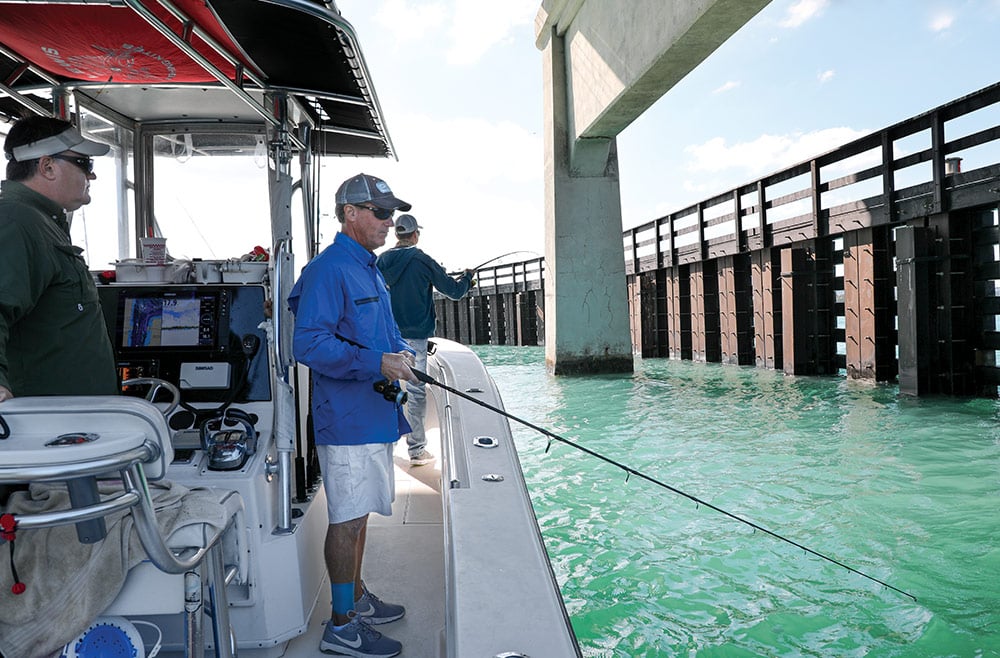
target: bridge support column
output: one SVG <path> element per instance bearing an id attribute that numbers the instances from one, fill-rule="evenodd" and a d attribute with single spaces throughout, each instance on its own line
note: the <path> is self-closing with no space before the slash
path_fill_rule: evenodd
<path id="1" fill-rule="evenodd" d="M 489 344 L 494 345 L 504 345 L 506 340 L 506 335 L 504 301 L 502 294 L 494 294 L 488 296 L 489 304 L 488 321 L 490 329 L 489 340 Z"/>
<path id="2" fill-rule="evenodd" d="M 639 352 L 643 358 L 668 356 L 667 295 L 666 273 L 664 269 L 658 269 L 654 271 L 639 273 L 633 276 L 629 287 L 633 350 Z"/>
<path id="3" fill-rule="evenodd" d="M 621 230 L 622 226 L 615 138 L 577 139 L 570 127 L 572 122 L 569 110 L 564 39 L 553 31 L 543 52 L 545 96 L 546 260 L 546 365 L 555 374 L 614 372 L 632 372 L 633 364 Z"/>
<path id="4" fill-rule="evenodd" d="M 469 345 L 480 345 L 489 344 L 489 316 L 490 310 L 489 297 L 485 296 L 475 296 L 469 298 L 469 310 L 467 327 L 469 334 Z"/>
<path id="5" fill-rule="evenodd" d="M 633 353 L 640 353 L 642 357 L 647 357 L 645 345 L 652 334 L 651 328 L 647 329 L 644 325 L 651 323 L 649 319 L 652 315 L 648 305 L 643 304 L 644 292 L 648 285 L 648 280 L 642 273 L 637 273 L 627 279 L 630 331 Z"/>

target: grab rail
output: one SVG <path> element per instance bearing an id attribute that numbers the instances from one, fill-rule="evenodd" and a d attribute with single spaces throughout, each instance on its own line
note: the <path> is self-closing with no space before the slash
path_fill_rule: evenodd
<path id="1" fill-rule="evenodd" d="M 100 518 L 112 513 L 126 510 L 139 502 L 140 495 L 129 490 L 114 498 L 82 508 L 43 513 L 38 513 L 16 517 L 18 528 L 22 530 L 55 527 Z"/>
<path id="2" fill-rule="evenodd" d="M 283 278 L 282 273 L 283 258 L 290 255 L 291 239 L 285 238 L 277 241 L 275 248 L 275 256 L 273 264 L 274 278 L 272 289 L 272 320 L 274 328 L 274 344 L 275 366 L 282 384 L 289 384 L 288 370 L 283 349 L 284 341 L 282 334 L 282 318 L 284 311 L 284 305 L 276 302 L 281 299 L 283 292 Z"/>

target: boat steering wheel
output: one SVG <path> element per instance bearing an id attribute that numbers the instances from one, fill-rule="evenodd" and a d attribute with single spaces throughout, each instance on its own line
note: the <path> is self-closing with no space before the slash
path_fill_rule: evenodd
<path id="1" fill-rule="evenodd" d="M 151 387 L 145 397 L 146 400 L 153 403 L 158 393 L 162 389 L 167 390 L 171 395 L 171 399 L 165 408 L 161 409 L 162 414 L 167 417 L 176 409 L 180 402 L 180 391 L 176 386 L 169 382 L 158 378 L 146 377 L 139 377 L 126 380 L 120 385 L 124 388 L 131 386 L 147 385 Z"/>

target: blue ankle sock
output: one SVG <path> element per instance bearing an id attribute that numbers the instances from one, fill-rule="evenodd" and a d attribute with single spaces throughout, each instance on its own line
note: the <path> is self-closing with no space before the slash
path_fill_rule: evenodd
<path id="1" fill-rule="evenodd" d="M 354 609 L 354 582 L 347 583 L 331 583 L 332 605 L 333 611 L 338 614 L 347 615 L 350 611 Z"/>

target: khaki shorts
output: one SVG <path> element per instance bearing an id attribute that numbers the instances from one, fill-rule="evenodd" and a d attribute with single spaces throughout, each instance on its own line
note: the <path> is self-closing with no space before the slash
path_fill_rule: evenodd
<path id="1" fill-rule="evenodd" d="M 342 446 L 317 445 L 317 452 L 327 497 L 329 524 L 337 524 L 363 517 L 372 512 L 390 517 L 392 511 L 391 507 L 395 497 L 395 482 L 393 452 L 393 442 Z"/>

